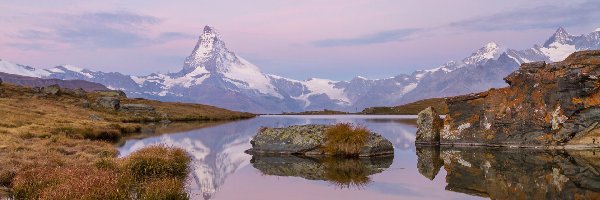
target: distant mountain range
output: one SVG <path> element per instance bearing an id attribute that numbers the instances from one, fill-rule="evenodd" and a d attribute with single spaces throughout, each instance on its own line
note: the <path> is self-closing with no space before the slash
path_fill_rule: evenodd
<path id="1" fill-rule="evenodd" d="M 600 29 L 585 35 L 574 36 L 560 27 L 542 46 L 536 45 L 530 49 L 516 50 L 502 47 L 494 42 L 489 43 L 467 57 L 459 61 L 450 61 L 433 69 L 416 71 L 409 75 L 403 74 L 383 79 L 368 79 L 358 76 L 349 81 L 338 81 L 314 78 L 302 81 L 264 73 L 256 66 L 229 50 L 215 28 L 206 26 L 190 56 L 185 59 L 182 70 L 175 73 L 155 73 L 145 76 L 132 76 L 114 72 L 93 71 L 68 65 L 63 65 L 48 69 L 39 69 L 23 65 L 15 64 L 0 59 L 0 72 L 40 78 L 53 78 L 67 80 L 84 80 L 103 84 L 112 89 L 124 90 L 129 96 L 169 101 L 193 102 L 212 105 L 235 110 L 259 113 L 274 113 L 329 109 L 347 111 L 353 111 L 375 106 L 392 106 L 427 98 L 451 96 L 482 91 L 495 87 L 506 87 L 503 78 L 519 67 L 521 63 L 539 61 L 553 62 L 562 60 L 575 51 L 594 49 L 600 49 Z"/>
<path id="2" fill-rule="evenodd" d="M 39 78 L 35 77 L 23 76 L 19 75 L 0 72 L 0 80 L 6 82 L 24 86 L 33 87 L 43 87 L 53 85 L 57 85 L 62 88 L 75 89 L 81 88 L 86 91 L 110 90 L 107 87 L 101 84 L 82 80 L 71 80 L 51 79 Z"/>

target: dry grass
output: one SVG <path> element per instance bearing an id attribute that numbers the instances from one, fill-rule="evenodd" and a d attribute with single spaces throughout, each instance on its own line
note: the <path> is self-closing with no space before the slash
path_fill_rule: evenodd
<path id="1" fill-rule="evenodd" d="M 149 178 L 153 179 L 158 178 L 174 178 L 183 179 L 187 176 L 190 159 L 185 151 L 180 149 L 173 149 L 162 147 L 149 147 L 136 152 L 127 157 L 123 162 L 124 169 L 129 171 L 130 174 L 137 180 L 141 181 Z"/>
<path id="2" fill-rule="evenodd" d="M 180 149 L 156 146 L 141 150 L 124 159 L 104 159 L 99 161 L 94 165 L 76 165 L 59 167 L 51 166 L 37 166 L 24 169 L 17 174 L 12 182 L 13 194 L 16 199 L 131 199 L 136 196 L 140 199 L 188 199 L 184 187 L 185 176 L 190 171 L 187 166 L 190 162 L 190 158 Z M 135 161 L 135 167 L 131 167 L 131 161 Z"/>
<path id="3" fill-rule="evenodd" d="M 239 119 L 253 117 L 253 114 L 236 112 L 205 105 L 176 103 L 164 103 L 141 99 L 133 99 L 121 98 L 121 103 L 140 103 L 152 105 L 156 108 L 156 113 L 136 113 L 112 111 L 99 108 L 93 105 L 87 108 L 83 106 L 82 101 L 86 100 L 93 103 L 100 94 L 89 92 L 85 98 L 69 94 L 41 96 L 30 88 L 17 86 L 4 83 L 0 85 L 0 188 L 10 186 L 13 181 L 13 177 L 19 177 L 24 170 L 45 167 L 49 170 L 54 168 L 65 169 L 84 167 L 89 167 L 115 157 L 118 153 L 113 145 L 124 137 L 133 137 L 141 132 L 142 126 L 141 122 L 151 122 L 164 120 L 177 121 L 211 121 Z"/>
<path id="4" fill-rule="evenodd" d="M 373 107 L 364 109 L 361 113 L 364 114 L 387 115 L 417 115 L 421 111 L 430 106 L 434 107 L 439 113 L 444 114 L 448 113 L 448 108 L 444 98 L 433 98 L 429 99 L 426 99 L 398 106 L 392 107 Z"/>
<path id="5" fill-rule="evenodd" d="M 325 141 L 324 150 L 329 154 L 343 156 L 358 156 L 361 149 L 367 141 L 370 134 L 370 131 L 363 126 L 353 125 L 349 123 L 339 123 L 327 129 L 325 133 Z"/>

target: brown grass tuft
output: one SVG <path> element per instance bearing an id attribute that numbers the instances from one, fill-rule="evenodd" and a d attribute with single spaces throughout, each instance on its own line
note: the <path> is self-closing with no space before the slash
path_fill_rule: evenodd
<path id="1" fill-rule="evenodd" d="M 192 161 L 184 150 L 176 148 L 172 148 L 160 146 L 154 146 L 152 147 L 145 148 L 133 153 L 124 160 L 124 168 L 132 174 L 136 180 L 143 180 L 151 178 L 163 178 L 174 177 L 182 180 L 185 179 L 189 171 L 188 165 Z"/>
<path id="2" fill-rule="evenodd" d="M 325 140 L 324 151 L 329 154 L 335 155 L 346 156 L 358 156 L 361 149 L 367 141 L 370 134 L 370 131 L 363 126 L 356 125 L 356 126 L 349 123 L 339 123 L 327 129 L 325 133 Z"/>

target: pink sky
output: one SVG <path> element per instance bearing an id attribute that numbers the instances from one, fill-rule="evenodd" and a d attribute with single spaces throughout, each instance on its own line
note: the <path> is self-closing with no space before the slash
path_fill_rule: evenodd
<path id="1" fill-rule="evenodd" d="M 509 0 L 505 1 L 477 0 L 440 1 L 426 0 L 395 1 L 391 0 L 352 1 L 342 0 L 319 1 L 315 0 L 295 1 L 268 0 L 252 1 L 181 1 L 173 2 L 139 0 L 135 1 L 36 1 L 25 0 L 0 3 L 0 24 L 3 28 L 0 32 L 0 58 L 40 68 L 47 68 L 62 64 L 71 64 L 94 70 L 116 71 L 128 74 L 142 75 L 154 72 L 178 71 L 195 44 L 197 36 L 205 25 L 211 25 L 219 30 L 229 49 L 257 65 L 265 72 L 300 79 L 318 77 L 346 80 L 359 75 L 371 78 L 381 78 L 433 67 L 452 59 L 462 59 L 487 42 L 494 41 L 511 48 L 521 49 L 530 47 L 536 43 L 543 43 L 560 25 L 576 35 L 590 32 L 600 25 L 591 19 L 598 19 L 600 4 L 592 1 L 576 0 L 572 1 L 538 0 L 529 1 Z"/>

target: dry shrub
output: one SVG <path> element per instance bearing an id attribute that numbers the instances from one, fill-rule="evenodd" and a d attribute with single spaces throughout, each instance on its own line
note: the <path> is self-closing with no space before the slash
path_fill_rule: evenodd
<path id="1" fill-rule="evenodd" d="M 183 181 L 175 178 L 163 178 L 161 179 L 157 179 L 146 182 L 143 186 L 138 193 L 138 198 L 142 200 L 162 200 L 166 199 L 171 200 L 184 200 L 189 199 L 188 193 L 184 190 L 184 186 Z"/>
<path id="2" fill-rule="evenodd" d="M 349 123 L 339 123 L 327 129 L 325 133 L 325 142 L 324 149 L 326 153 L 335 155 L 346 156 L 358 156 L 361 149 L 367 141 L 370 134 L 370 131 L 363 126 L 355 126 Z"/>
<path id="3" fill-rule="evenodd" d="M 132 178 L 125 173 L 121 173 L 113 170 L 104 170 L 89 166 L 71 166 L 69 167 L 36 167 L 22 171 L 14 178 L 12 187 L 14 195 L 16 199 L 109 199 L 130 199 L 130 193 L 132 185 Z"/>
<path id="4" fill-rule="evenodd" d="M 155 178 L 161 178 L 174 177 L 182 180 L 186 178 L 189 171 L 188 165 L 192 161 L 185 151 L 181 149 L 161 146 L 152 146 L 140 150 L 133 153 L 126 158 L 123 163 L 125 170 L 127 170 L 133 175 L 136 180 L 145 180 Z"/>

